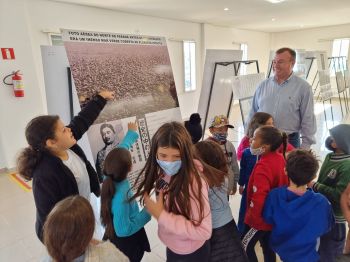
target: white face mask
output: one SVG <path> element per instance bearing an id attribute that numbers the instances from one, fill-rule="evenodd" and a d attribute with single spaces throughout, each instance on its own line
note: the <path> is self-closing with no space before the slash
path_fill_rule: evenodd
<path id="1" fill-rule="evenodd" d="M 252 155 L 256 155 L 258 156 L 264 153 L 265 151 L 265 149 L 263 147 L 255 148 L 250 147 L 250 151 Z"/>

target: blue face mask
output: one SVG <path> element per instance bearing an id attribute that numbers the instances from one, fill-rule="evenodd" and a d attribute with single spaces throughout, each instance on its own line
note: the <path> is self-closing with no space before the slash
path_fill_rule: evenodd
<path id="1" fill-rule="evenodd" d="M 177 160 L 172 162 L 159 160 L 157 158 L 157 162 L 158 164 L 162 169 L 165 173 L 167 175 L 172 176 L 177 174 L 180 169 L 182 164 L 181 160 Z"/>
<path id="2" fill-rule="evenodd" d="M 258 156 L 264 153 L 265 152 L 264 148 L 260 147 L 258 148 L 254 148 L 250 147 L 250 151 L 252 155 L 254 155 Z"/>
<path id="3" fill-rule="evenodd" d="M 222 143 L 225 143 L 227 140 L 228 133 L 213 133 L 213 137 L 217 140 Z"/>

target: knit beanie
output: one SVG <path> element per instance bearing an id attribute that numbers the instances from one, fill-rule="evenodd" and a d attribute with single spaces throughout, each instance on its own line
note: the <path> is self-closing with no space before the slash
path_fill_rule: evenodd
<path id="1" fill-rule="evenodd" d="M 199 114 L 197 113 L 193 113 L 190 117 L 189 121 L 192 125 L 196 125 L 200 124 L 201 120 L 201 118 Z"/>
<path id="2" fill-rule="evenodd" d="M 330 129 L 330 134 L 333 138 L 334 139 L 336 144 L 338 145 L 336 146 L 347 154 L 350 154 L 350 125 L 348 124 L 340 124 Z"/>

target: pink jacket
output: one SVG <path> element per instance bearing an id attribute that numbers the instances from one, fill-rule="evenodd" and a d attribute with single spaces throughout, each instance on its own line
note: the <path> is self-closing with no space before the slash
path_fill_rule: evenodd
<path id="1" fill-rule="evenodd" d="M 237 160 L 240 161 L 242 157 L 243 153 L 243 152 L 245 149 L 250 147 L 249 137 L 248 136 L 244 136 L 241 141 L 237 149 Z"/>
<path id="2" fill-rule="evenodd" d="M 194 188 L 201 191 L 204 199 L 204 218 L 199 226 L 194 226 L 190 220 L 187 220 L 183 215 L 176 215 L 163 210 L 158 219 L 158 235 L 161 241 L 171 250 L 175 253 L 183 255 L 186 254 L 191 254 L 201 247 L 211 236 L 212 228 L 212 224 L 210 208 L 208 196 L 208 184 L 202 177 L 201 179 L 202 187 L 199 189 L 195 183 Z M 198 208 L 199 204 L 192 198 L 190 200 L 193 220 L 198 220 L 200 214 Z M 199 161 L 194 160 L 197 168 L 200 173 L 203 172 L 203 168 Z M 194 192 L 190 192 L 190 194 Z"/>

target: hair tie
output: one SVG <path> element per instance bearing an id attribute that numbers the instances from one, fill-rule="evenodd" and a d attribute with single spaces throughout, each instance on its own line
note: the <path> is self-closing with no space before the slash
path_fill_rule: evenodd
<path id="1" fill-rule="evenodd" d="M 34 147 L 30 145 L 30 147 L 29 145 L 30 149 L 36 152 L 37 152 L 41 151 L 38 149 L 40 148 Z"/>

